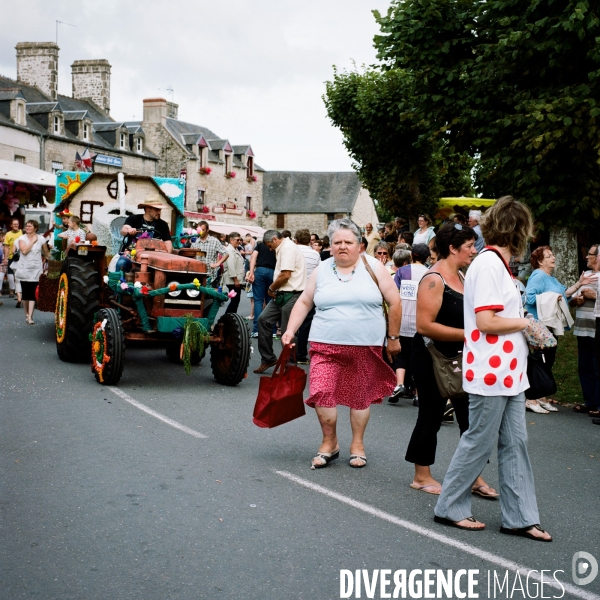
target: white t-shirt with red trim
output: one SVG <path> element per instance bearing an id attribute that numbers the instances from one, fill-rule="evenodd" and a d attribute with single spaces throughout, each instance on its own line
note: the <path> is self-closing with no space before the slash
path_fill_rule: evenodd
<path id="1" fill-rule="evenodd" d="M 528 349 L 522 331 L 503 335 L 485 334 L 479 331 L 476 324 L 476 313 L 485 310 L 495 310 L 498 317 L 513 318 L 524 317 L 521 296 L 503 258 L 493 251 L 487 250 L 479 254 L 468 269 L 464 285 L 464 316 L 465 346 L 463 354 L 463 387 L 466 392 L 486 396 L 515 396 L 529 388 L 527 373 L 527 363 Z"/>

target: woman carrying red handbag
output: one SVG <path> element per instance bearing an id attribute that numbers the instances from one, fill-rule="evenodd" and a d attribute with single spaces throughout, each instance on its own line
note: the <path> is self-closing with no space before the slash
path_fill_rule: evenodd
<path id="1" fill-rule="evenodd" d="M 367 463 L 363 439 L 370 414 L 370 404 L 381 403 L 383 397 L 391 394 L 395 385 L 395 373 L 382 359 L 381 348 L 387 337 L 387 354 L 390 359 L 400 351 L 399 335 L 401 315 L 401 304 L 398 291 L 384 266 L 372 257 L 360 254 L 361 235 L 356 225 L 349 219 L 340 219 L 332 222 L 327 233 L 331 241 L 332 257 L 322 262 L 313 272 L 303 292 L 291 313 L 287 329 L 282 338 L 282 344 L 289 344 L 310 310 L 315 306 L 316 310 L 310 333 L 310 396 L 305 402 L 316 410 L 323 436 L 317 455 L 313 458 L 311 468 L 323 468 L 340 456 L 336 429 L 338 405 L 349 406 L 352 435 L 349 465 L 354 468 L 363 468 Z M 386 329 L 383 301 L 388 305 L 389 321 Z"/>

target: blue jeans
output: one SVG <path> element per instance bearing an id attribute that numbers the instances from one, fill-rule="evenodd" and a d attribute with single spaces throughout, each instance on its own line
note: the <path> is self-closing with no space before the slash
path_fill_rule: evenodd
<path id="1" fill-rule="evenodd" d="M 585 404 L 591 409 L 596 410 L 600 409 L 600 379 L 596 362 L 595 351 L 594 347 L 595 343 L 594 338 L 585 336 L 577 336 L 578 352 L 578 373 Z"/>
<path id="2" fill-rule="evenodd" d="M 258 333 L 258 319 L 263 309 L 263 303 L 268 303 L 271 299 L 268 295 L 268 288 L 273 282 L 274 269 L 262 267 L 256 267 L 254 273 L 253 291 L 254 301 L 254 312 L 253 333 Z"/>

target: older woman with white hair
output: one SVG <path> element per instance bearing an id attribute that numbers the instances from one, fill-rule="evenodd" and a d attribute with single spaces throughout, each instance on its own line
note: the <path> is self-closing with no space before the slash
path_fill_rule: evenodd
<path id="1" fill-rule="evenodd" d="M 352 432 L 349 465 L 354 468 L 363 468 L 367 463 L 363 439 L 370 414 L 370 404 L 379 403 L 393 391 L 395 383 L 394 371 L 382 360 L 382 345 L 387 338 L 387 353 L 389 360 L 400 351 L 399 335 L 401 315 L 401 304 L 397 289 L 383 264 L 370 256 L 360 253 L 361 235 L 356 225 L 348 219 L 340 219 L 332 222 L 327 233 L 331 241 L 332 257 L 322 262 L 312 273 L 305 289 L 292 310 L 287 329 L 282 338 L 283 345 L 291 343 L 296 332 L 314 305 L 316 309 L 309 337 L 311 343 L 310 396 L 305 402 L 316 410 L 324 437 L 310 468 L 323 468 L 339 457 L 340 450 L 337 435 L 337 405 L 349 406 Z M 383 300 L 389 306 L 389 321 L 386 325 L 383 309 Z"/>

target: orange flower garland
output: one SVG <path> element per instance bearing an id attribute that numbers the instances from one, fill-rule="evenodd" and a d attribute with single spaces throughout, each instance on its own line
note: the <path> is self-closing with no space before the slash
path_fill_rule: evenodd
<path id="1" fill-rule="evenodd" d="M 55 312 L 55 316 L 56 338 L 58 343 L 62 343 L 64 341 L 66 332 L 67 308 L 68 300 L 68 278 L 66 273 L 63 273 L 60 278 L 59 283 L 59 287 Z"/>
<path id="2" fill-rule="evenodd" d="M 107 342 L 106 333 L 103 327 L 103 322 L 97 322 L 94 326 L 91 336 L 92 342 L 92 371 L 95 371 L 98 375 L 100 383 L 103 383 L 103 372 L 106 365 L 110 361 L 110 357 L 106 353 Z"/>

